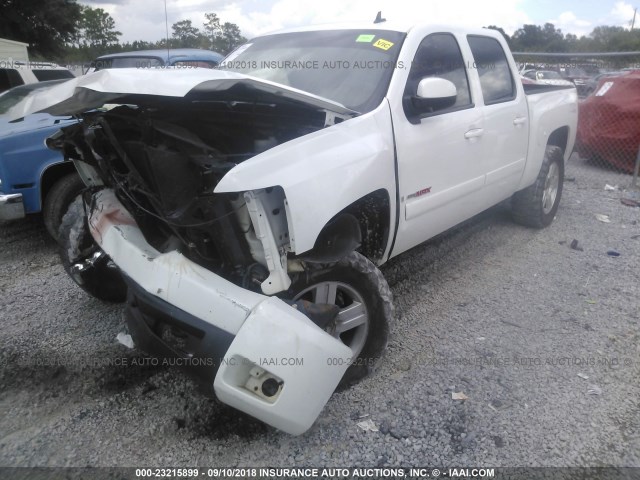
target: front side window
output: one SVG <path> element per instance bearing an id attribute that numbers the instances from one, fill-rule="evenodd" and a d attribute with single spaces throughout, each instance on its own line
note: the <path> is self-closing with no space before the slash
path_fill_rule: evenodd
<path id="1" fill-rule="evenodd" d="M 514 99 L 516 95 L 516 89 L 511 72 L 511 69 L 503 49 L 499 42 L 495 38 L 480 36 L 468 36 L 469 43 L 474 59 L 474 63 L 478 73 L 479 77 L 485 105 L 489 105 L 509 101 Z"/>
<path id="2" fill-rule="evenodd" d="M 457 96 L 453 106 L 438 113 L 466 108 L 472 106 L 469 85 L 464 61 L 458 43 L 453 35 L 446 33 L 436 33 L 428 36 L 422 41 L 413 60 L 405 92 L 404 104 L 407 115 L 411 117 L 411 96 L 415 95 L 420 80 L 431 77 L 439 77 L 450 81 L 456 86 Z"/>

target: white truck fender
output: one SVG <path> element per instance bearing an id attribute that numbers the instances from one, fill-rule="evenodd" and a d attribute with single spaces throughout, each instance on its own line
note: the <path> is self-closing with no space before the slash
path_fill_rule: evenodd
<path id="1" fill-rule="evenodd" d="M 527 162 L 519 185 L 518 190 L 525 188 L 534 183 L 540 170 L 549 138 L 553 132 L 564 127 L 568 127 L 566 147 L 564 153 L 565 163 L 573 151 L 577 129 L 577 117 L 578 113 L 577 100 L 577 93 L 575 89 L 564 89 L 555 91 L 526 95 L 529 109 L 529 121 L 530 129 L 527 156 Z"/>
<path id="2" fill-rule="evenodd" d="M 388 102 L 385 100 L 373 111 L 279 145 L 240 164 L 227 173 L 215 188 L 215 193 L 248 191 L 278 186 L 284 190 L 288 209 L 289 231 L 292 249 L 297 255 L 312 249 L 319 233 L 331 218 L 353 202 L 376 190 L 383 189 L 389 193 L 391 205 L 391 224 L 395 224 L 395 194 L 396 186 L 394 138 Z"/>

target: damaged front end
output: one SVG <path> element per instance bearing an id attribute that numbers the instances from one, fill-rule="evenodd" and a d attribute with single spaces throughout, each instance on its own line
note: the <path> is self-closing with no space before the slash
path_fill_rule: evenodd
<path id="1" fill-rule="evenodd" d="M 232 168 L 267 150 L 350 117 L 350 112 L 325 109 L 321 102 L 303 102 L 293 96 L 257 92 L 241 82 L 230 88 L 194 88 L 182 97 L 104 94 L 119 105 L 108 110 L 95 110 L 82 114 L 82 122 L 64 129 L 50 143 L 64 150 L 65 157 L 73 160 L 88 189 L 84 198 L 90 232 L 96 243 L 118 267 L 128 287 L 126 318 L 134 343 L 149 353 L 179 359 L 178 364 L 189 366 L 222 401 L 288 433 L 300 434 L 311 426 L 348 367 L 348 362 L 331 362 L 333 358 L 350 358 L 353 351 L 322 329 L 338 314 L 334 306 L 282 300 L 271 295 L 284 294 L 291 284 L 290 273 L 304 273 L 304 263 L 291 255 L 288 221 L 289 212 L 283 189 L 277 186 L 257 190 L 214 194 L 215 187 Z M 91 257 L 76 268 L 91 268 Z"/>
<path id="2" fill-rule="evenodd" d="M 129 296 L 126 314 L 129 329 L 136 344 L 144 350 L 154 354 L 176 359 L 175 364 L 190 367 L 215 393 L 220 400 L 288 433 L 299 434 L 307 430 L 314 422 L 346 370 L 346 366 L 335 366 L 331 359 L 349 357 L 352 350 L 325 332 L 294 306 L 274 297 L 270 297 L 241 287 L 190 260 L 177 249 L 158 251 L 146 241 L 143 231 L 129 214 L 112 189 L 101 189 L 93 195 L 88 221 L 95 239 L 121 269 L 129 286 Z"/>

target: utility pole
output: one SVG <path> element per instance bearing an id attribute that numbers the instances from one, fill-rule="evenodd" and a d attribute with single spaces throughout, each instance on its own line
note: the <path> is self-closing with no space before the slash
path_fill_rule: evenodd
<path id="1" fill-rule="evenodd" d="M 164 0 L 165 18 L 166 35 L 167 47 L 167 51 L 168 55 L 167 59 L 167 63 L 169 63 L 170 52 L 169 37 L 168 19 L 167 8 L 167 0 Z"/>
<path id="2" fill-rule="evenodd" d="M 631 30 L 635 29 L 634 28 L 636 16 L 637 10 L 637 8 L 634 8 L 634 15 L 631 24 Z"/>

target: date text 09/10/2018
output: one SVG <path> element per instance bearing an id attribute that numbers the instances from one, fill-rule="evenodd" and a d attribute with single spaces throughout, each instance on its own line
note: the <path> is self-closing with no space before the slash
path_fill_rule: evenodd
<path id="1" fill-rule="evenodd" d="M 468 478 L 495 478 L 495 468 L 452 468 L 445 470 L 440 470 L 436 468 L 408 468 L 402 467 L 396 468 L 390 467 L 360 468 L 356 467 L 344 468 L 262 468 L 162 468 L 158 469 L 146 468 L 136 469 L 136 478 L 161 478 L 165 477 L 178 478 L 257 478 L 333 478 L 340 479 L 363 478 L 437 478 L 441 477 Z"/>

